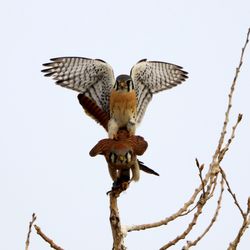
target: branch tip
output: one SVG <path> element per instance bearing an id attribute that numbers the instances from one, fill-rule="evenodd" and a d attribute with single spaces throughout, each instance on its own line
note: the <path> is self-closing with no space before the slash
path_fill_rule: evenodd
<path id="1" fill-rule="evenodd" d="M 248 197 L 247 208 L 247 212 L 249 215 L 250 211 L 250 197 Z"/>
<path id="2" fill-rule="evenodd" d="M 32 215 L 32 219 L 29 223 L 29 227 L 27 236 L 25 244 L 25 250 L 28 250 L 30 242 L 30 237 L 32 229 L 32 227 L 36 219 L 36 216 L 34 212 Z"/>
<path id="3" fill-rule="evenodd" d="M 238 115 L 238 119 L 237 122 L 241 122 L 242 118 L 243 118 L 243 114 L 239 113 Z"/>

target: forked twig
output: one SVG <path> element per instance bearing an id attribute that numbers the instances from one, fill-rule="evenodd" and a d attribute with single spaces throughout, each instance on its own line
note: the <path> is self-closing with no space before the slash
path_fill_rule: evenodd
<path id="1" fill-rule="evenodd" d="M 223 197 L 224 185 L 224 180 L 225 179 L 221 178 L 221 188 L 219 197 L 217 201 L 217 206 L 214 215 L 206 229 L 205 229 L 201 235 L 197 237 L 194 241 L 187 241 L 187 244 L 181 249 L 183 250 L 187 250 L 191 248 L 189 247 L 195 246 L 209 231 L 211 229 L 217 218 L 221 207 L 222 197 Z"/>

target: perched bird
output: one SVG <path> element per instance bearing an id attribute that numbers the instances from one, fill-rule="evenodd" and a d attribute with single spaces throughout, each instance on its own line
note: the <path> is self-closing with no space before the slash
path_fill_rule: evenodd
<path id="1" fill-rule="evenodd" d="M 138 136 L 131 136 L 126 129 L 119 129 L 116 140 L 112 139 L 104 139 L 98 142 L 93 148 L 90 152 L 90 156 L 95 156 L 99 154 L 104 155 L 108 165 L 109 172 L 111 177 L 114 182 L 112 187 L 116 187 L 129 182 L 133 180 L 138 182 L 140 174 L 139 169 L 147 173 L 159 176 L 159 174 L 150 168 L 144 165 L 145 164 L 137 159 L 137 155 L 142 155 L 147 148 L 148 144 L 142 137 Z M 95 102 L 94 102 L 83 94 L 79 94 L 78 99 L 81 105 L 87 114 L 88 114 L 107 130 L 108 129 L 109 115 L 97 106 Z M 130 169 L 132 172 L 132 178 L 130 178 Z"/>
<path id="2" fill-rule="evenodd" d="M 112 67 L 104 61 L 99 59 L 93 59 L 78 57 L 61 57 L 51 59 L 51 63 L 44 63 L 46 69 L 42 70 L 46 76 L 50 76 L 55 80 L 58 85 L 75 90 L 81 93 L 85 96 L 94 101 L 98 107 L 99 107 L 109 115 L 109 119 L 107 127 L 109 138 L 113 139 L 117 137 L 117 133 L 121 128 L 125 128 L 131 136 L 135 134 L 136 126 L 141 122 L 148 104 L 152 98 L 153 94 L 163 90 L 172 88 L 183 82 L 187 77 L 187 72 L 183 71 L 181 66 L 169 63 L 154 61 L 141 60 L 132 67 L 129 75 L 120 75 L 115 79 Z"/>
<path id="3" fill-rule="evenodd" d="M 91 157 L 98 155 L 104 155 L 108 164 L 109 173 L 111 177 L 114 182 L 113 187 L 119 186 L 124 183 L 128 183 L 132 181 L 138 181 L 140 176 L 140 169 L 155 175 L 160 175 L 148 167 L 147 167 L 141 162 L 137 160 L 137 156 L 143 154 L 147 148 L 148 145 L 144 138 L 140 136 L 128 136 L 128 132 L 125 130 L 118 130 L 118 140 L 110 139 L 105 139 L 101 140 L 93 147 L 89 153 Z M 130 178 L 130 169 L 132 173 L 132 178 Z"/>

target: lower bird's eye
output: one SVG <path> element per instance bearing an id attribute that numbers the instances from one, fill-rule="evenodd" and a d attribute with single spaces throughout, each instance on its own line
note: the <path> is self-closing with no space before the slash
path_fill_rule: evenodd
<path id="1" fill-rule="evenodd" d="M 111 152 L 109 155 L 109 159 L 111 163 L 115 163 L 117 159 L 117 158 L 116 154 L 115 154 Z"/>
<path id="2" fill-rule="evenodd" d="M 132 152 L 130 151 L 126 153 L 126 156 L 127 162 L 130 162 L 132 157 Z"/>

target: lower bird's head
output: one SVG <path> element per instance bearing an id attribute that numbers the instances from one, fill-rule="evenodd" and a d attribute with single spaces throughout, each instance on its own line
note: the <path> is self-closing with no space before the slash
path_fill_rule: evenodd
<path id="1" fill-rule="evenodd" d="M 132 155 L 132 151 L 130 149 L 128 150 L 115 150 L 111 151 L 108 157 L 109 162 L 116 165 L 122 165 L 127 166 L 125 165 L 130 164 L 133 159 Z"/>
<path id="2" fill-rule="evenodd" d="M 132 90 L 134 90 L 134 85 L 132 80 L 130 76 L 128 75 L 119 75 L 116 79 L 116 81 L 114 87 L 114 88 L 116 91 L 129 92 Z"/>

